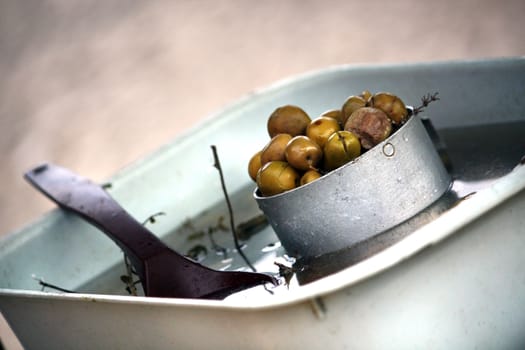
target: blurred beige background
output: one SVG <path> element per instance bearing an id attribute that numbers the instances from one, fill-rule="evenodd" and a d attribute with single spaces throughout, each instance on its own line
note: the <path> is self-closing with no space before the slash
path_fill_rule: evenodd
<path id="1" fill-rule="evenodd" d="M 525 55 L 524 25 L 525 1 L 518 0 L 423 1 L 419 0 L 375 1 L 238 0 L 234 1 L 138 1 L 0 0 L 0 237 L 33 220 L 53 206 L 25 183 L 21 176 L 24 171 L 44 161 L 55 162 L 101 182 L 127 164 L 146 155 L 220 108 L 255 89 L 296 74 L 338 64 L 391 63 L 517 56 Z M 8 350 L 20 347 L 0 316 L 0 336 Z"/>

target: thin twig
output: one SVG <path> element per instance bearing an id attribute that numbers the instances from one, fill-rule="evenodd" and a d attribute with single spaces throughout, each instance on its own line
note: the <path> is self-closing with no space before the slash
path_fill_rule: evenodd
<path id="1" fill-rule="evenodd" d="M 216 242 L 213 236 L 214 233 L 220 230 L 223 231 L 227 232 L 229 231 L 228 227 L 223 224 L 224 218 L 223 216 L 220 216 L 217 221 L 217 225 L 215 226 L 209 226 L 207 231 L 210 242 L 214 251 L 219 254 L 222 254 L 224 258 L 227 258 L 228 254 L 227 249 Z"/>
<path id="2" fill-rule="evenodd" d="M 285 279 L 285 283 L 289 289 L 290 282 L 296 272 L 293 266 L 291 267 L 285 265 L 278 262 L 274 262 L 275 265 L 279 267 L 279 275 Z"/>
<path id="3" fill-rule="evenodd" d="M 226 248 L 218 244 L 213 237 L 213 232 L 214 232 L 210 227 L 208 230 L 208 235 L 212 248 L 215 252 L 224 256 L 224 258 L 227 258 L 228 255 L 227 250 Z"/>
<path id="4" fill-rule="evenodd" d="M 126 273 L 128 274 L 124 276 L 128 277 L 124 279 L 121 278 L 125 283 L 127 286 L 126 290 L 133 296 L 137 296 L 137 289 L 135 286 L 136 283 L 133 280 L 133 276 L 134 272 L 128 256 L 124 253 L 124 260 L 126 268 Z"/>
<path id="5" fill-rule="evenodd" d="M 53 289 L 67 293 L 76 293 L 76 292 L 66 289 L 63 288 L 46 282 L 44 280 L 33 275 L 32 278 L 39 282 L 39 283 L 42 287 L 42 291 L 47 287 Z"/>
<path id="6" fill-rule="evenodd" d="M 139 283 L 141 283 L 140 279 L 136 281 L 134 281 L 133 275 L 137 275 L 137 274 L 130 261 L 128 256 L 124 252 L 124 262 L 126 269 L 126 275 L 121 275 L 121 281 L 126 284 L 126 289 L 130 295 L 137 296 L 137 289 L 135 286 Z M 151 215 L 142 222 L 142 225 L 145 226 L 149 223 L 154 224 L 156 221 L 156 216 L 167 215 L 163 212 L 158 212 Z"/>
<path id="7" fill-rule="evenodd" d="M 237 225 L 236 230 L 239 239 L 244 240 L 248 240 L 252 236 L 260 232 L 264 229 L 269 225 L 268 220 L 265 215 L 261 214 Z"/>
<path id="8" fill-rule="evenodd" d="M 416 115 L 420 113 L 432 102 L 440 100 L 438 96 L 438 92 L 433 93 L 435 94 L 431 94 L 429 93 L 421 98 L 421 105 L 415 108 L 414 107 L 413 114 Z"/>
<path id="9" fill-rule="evenodd" d="M 257 272 L 255 268 L 250 262 L 241 249 L 236 232 L 236 227 L 234 221 L 233 211 L 232 207 L 227 191 L 225 183 L 222 168 L 219 159 L 216 146 L 215 145 L 211 145 L 212 150 L 214 158 L 214 166 L 219 172 L 222 190 L 223 190 L 229 213 L 230 220 L 230 224 L 233 236 L 235 246 L 237 250 L 245 262 L 250 268 L 253 272 Z"/>
<path id="10" fill-rule="evenodd" d="M 147 219 L 142 222 L 143 227 L 144 226 L 149 223 L 153 224 L 154 223 L 156 222 L 156 218 L 157 216 L 166 215 L 164 212 L 157 212 L 157 213 L 150 215 Z"/>

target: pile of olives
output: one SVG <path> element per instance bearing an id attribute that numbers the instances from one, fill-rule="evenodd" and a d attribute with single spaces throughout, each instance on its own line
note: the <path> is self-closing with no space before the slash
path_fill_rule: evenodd
<path id="1" fill-rule="evenodd" d="M 390 93 L 383 92 L 372 94 L 366 90 L 359 95 L 353 95 L 347 98 L 341 109 L 329 110 L 312 120 L 306 112 L 298 106 L 286 105 L 278 108 L 270 115 L 267 125 L 268 132 L 271 139 L 262 150 L 253 155 L 249 162 L 248 171 L 251 178 L 256 182 L 262 196 L 272 196 L 316 180 L 327 173 L 351 161 L 387 138 L 392 132 L 406 121 L 409 116 L 406 106 L 400 98 Z"/>

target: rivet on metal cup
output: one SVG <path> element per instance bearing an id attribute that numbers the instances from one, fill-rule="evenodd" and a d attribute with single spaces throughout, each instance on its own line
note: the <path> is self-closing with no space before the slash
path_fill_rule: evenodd
<path id="1" fill-rule="evenodd" d="M 386 143 L 383 147 L 383 154 L 388 157 L 390 157 L 394 156 L 395 152 L 395 150 L 394 146 L 390 143 Z"/>

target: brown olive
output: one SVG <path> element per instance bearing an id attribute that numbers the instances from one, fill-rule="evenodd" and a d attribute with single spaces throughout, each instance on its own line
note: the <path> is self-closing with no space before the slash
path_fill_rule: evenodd
<path id="1" fill-rule="evenodd" d="M 361 151 L 361 146 L 358 137 L 351 132 L 347 131 L 338 131 L 329 138 L 323 149 L 324 157 L 324 170 L 330 171 L 339 167 L 354 159 L 360 155 Z"/>
<path id="2" fill-rule="evenodd" d="M 321 116 L 313 120 L 308 126 L 306 132 L 306 136 L 315 142 L 322 148 L 330 136 L 335 132 L 342 130 L 337 120 L 329 117 L 325 117 Z"/>
<path id="3" fill-rule="evenodd" d="M 304 173 L 300 180 L 300 185 L 304 185 L 313 181 L 321 177 L 322 176 L 318 171 L 314 170 L 308 170 L 308 171 Z"/>
<path id="4" fill-rule="evenodd" d="M 263 196 L 272 196 L 292 189 L 296 187 L 300 178 L 299 173 L 291 166 L 287 163 L 282 161 L 271 161 L 263 166 L 259 171 L 256 178 L 257 185 L 259 190 Z"/>
<path id="5" fill-rule="evenodd" d="M 290 140 L 285 150 L 286 161 L 296 169 L 306 171 L 306 170 L 315 169 L 317 165 L 320 161 L 323 155 L 321 147 L 315 142 L 306 136 L 299 135 L 301 136 L 296 136 Z"/>
<path id="6" fill-rule="evenodd" d="M 256 180 L 257 173 L 261 167 L 261 155 L 262 151 L 259 151 L 253 155 L 250 160 L 248 166 L 248 172 L 253 181 L 257 181 Z"/>
<path id="7" fill-rule="evenodd" d="M 346 122 L 352 113 L 356 110 L 360 108 L 365 107 L 367 102 L 366 101 L 363 97 L 359 96 L 349 96 L 343 105 L 341 110 L 342 112 L 342 123 L 343 127 L 346 123 Z"/>
<path id="8" fill-rule="evenodd" d="M 291 105 L 286 105 L 276 109 L 270 116 L 267 123 L 267 127 L 270 137 L 273 137 L 278 134 L 288 134 L 292 136 L 304 135 L 307 127 L 311 120 L 307 113 L 299 107 Z"/>
<path id="9" fill-rule="evenodd" d="M 377 93 L 372 96 L 369 103 L 371 107 L 380 109 L 385 112 L 394 124 L 401 124 L 408 118 L 408 113 L 405 105 L 401 99 L 395 95 L 389 93 L 381 92 L 382 93 Z"/>
<path id="10" fill-rule="evenodd" d="M 293 137 L 288 134 L 278 134 L 272 138 L 269 142 L 263 149 L 261 155 L 261 166 L 271 161 L 275 161 L 279 160 L 281 161 L 285 161 L 285 149 L 288 143 Z"/>
<path id="11" fill-rule="evenodd" d="M 386 139 L 390 135 L 392 128 L 391 121 L 383 111 L 379 109 L 370 107 L 362 107 L 364 108 L 357 109 L 350 117 L 347 121 L 344 129 L 357 135 L 360 140 L 362 147 L 366 149 L 369 149 Z"/>

